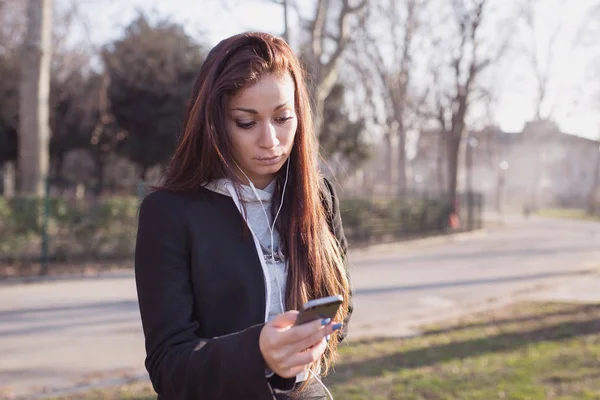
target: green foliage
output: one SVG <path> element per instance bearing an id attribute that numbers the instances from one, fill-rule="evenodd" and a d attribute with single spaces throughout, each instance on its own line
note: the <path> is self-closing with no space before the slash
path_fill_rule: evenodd
<path id="1" fill-rule="evenodd" d="M 68 201 L 56 198 L 49 199 L 49 257 L 51 261 L 63 262 L 82 260 L 118 259 L 130 257 L 134 251 L 139 199 L 134 197 L 100 199 L 94 202 L 83 201 Z M 0 198 L 0 261 L 17 262 L 27 262 L 39 259 L 44 208 L 43 199 L 18 198 L 10 199 Z"/>
<path id="2" fill-rule="evenodd" d="M 359 198 L 341 199 L 340 208 L 346 234 L 349 240 L 353 242 L 365 244 L 382 241 L 389 241 L 409 236 L 425 234 L 437 231 L 444 231 L 447 227 L 448 216 L 451 208 L 450 202 L 437 198 L 429 199 L 425 197 L 419 198 L 404 197 L 406 198 L 388 198 L 371 200 Z"/>
<path id="3" fill-rule="evenodd" d="M 139 197 L 105 197 L 95 200 L 67 200 L 63 198 L 50 198 L 48 202 L 49 207 L 49 259 L 54 262 L 113 260 L 127 259 L 133 255 L 137 225 Z M 448 217 L 449 204 L 443 200 L 422 198 L 378 199 L 349 198 L 340 200 L 340 208 L 347 238 L 354 244 L 366 244 L 396 240 L 415 235 L 421 235 L 445 230 Z M 44 207 L 43 199 L 26 198 L 0 199 L 0 262 L 31 262 L 39 259 Z"/>
<path id="4" fill-rule="evenodd" d="M 182 119 L 190 97 L 192 87 L 204 58 L 202 48 L 188 36 L 180 25 L 165 21 L 160 21 L 153 26 L 145 16 L 141 15 L 127 27 L 124 37 L 107 46 L 102 53 L 105 69 L 110 79 L 108 94 L 112 112 L 117 122 L 128 134 L 118 147 L 118 151 L 145 170 L 166 160 L 173 152 L 176 142 L 176 135 L 180 131 Z"/>
<path id="5" fill-rule="evenodd" d="M 376 220 L 373 218 L 375 213 L 376 213 L 375 206 L 371 201 L 359 198 L 352 198 L 348 199 L 342 199 L 340 202 L 340 209 L 345 232 L 348 239 L 352 241 L 363 242 L 368 241 L 372 234 L 374 229 Z"/>
<path id="6" fill-rule="evenodd" d="M 364 119 L 352 120 L 349 117 L 347 108 L 344 101 L 345 91 L 345 87 L 342 83 L 337 83 L 325 100 L 324 107 L 324 122 L 320 132 L 319 141 L 326 158 L 329 158 L 337 154 L 348 164 L 350 168 L 358 168 L 372 156 L 372 148 L 366 141 L 366 128 Z"/>
<path id="7" fill-rule="evenodd" d="M 74 71 L 63 79 L 53 76 L 51 82 L 51 98 L 53 113 L 51 121 L 52 135 L 50 146 L 51 152 L 56 154 L 79 148 L 83 148 L 88 145 L 95 126 L 98 122 L 99 77 L 95 74 L 88 75 L 85 71 Z"/>

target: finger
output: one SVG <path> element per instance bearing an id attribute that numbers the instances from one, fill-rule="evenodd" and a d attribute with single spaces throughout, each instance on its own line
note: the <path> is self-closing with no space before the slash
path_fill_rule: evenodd
<path id="1" fill-rule="evenodd" d="M 329 335 L 329 330 L 326 326 L 324 328 L 316 332 L 312 335 L 303 340 L 297 342 L 290 345 L 291 350 L 295 353 L 305 351 L 315 346 L 325 339 L 326 336 Z"/>
<path id="2" fill-rule="evenodd" d="M 296 352 L 302 351 L 313 346 L 324 338 L 330 335 L 334 332 L 340 330 L 343 324 L 334 322 L 329 324 L 314 332 L 314 334 L 291 345 L 292 345 L 292 349 Z"/>
<path id="3" fill-rule="evenodd" d="M 285 369 L 291 369 L 299 367 L 305 368 L 312 363 L 320 359 L 326 348 L 327 344 L 324 339 L 313 347 L 306 351 L 300 352 L 295 354 L 288 359 L 285 365 Z"/>
<path id="4" fill-rule="evenodd" d="M 305 354 L 309 353 L 315 349 L 320 353 L 324 352 L 327 345 L 325 338 L 322 338 L 315 342 L 311 342 L 311 346 L 298 346 L 297 344 L 294 346 L 290 345 L 282 346 L 278 351 L 274 352 L 271 356 L 274 362 L 282 369 L 287 369 L 298 366 L 297 361 L 297 355 L 301 353 Z M 317 347 L 324 346 L 322 350 Z M 310 355 L 306 358 L 310 360 Z"/>
<path id="5" fill-rule="evenodd" d="M 295 310 L 291 310 L 277 315 L 267 323 L 271 326 L 278 328 L 288 328 L 294 325 L 296 321 L 299 312 Z"/>
<path id="6" fill-rule="evenodd" d="M 308 323 L 297 326 L 292 327 L 286 334 L 284 341 L 284 343 L 295 345 L 297 343 L 302 341 L 311 340 L 310 338 L 314 336 L 319 332 L 325 330 L 325 327 L 331 322 L 330 319 L 326 319 L 322 320 L 320 319 Z"/>

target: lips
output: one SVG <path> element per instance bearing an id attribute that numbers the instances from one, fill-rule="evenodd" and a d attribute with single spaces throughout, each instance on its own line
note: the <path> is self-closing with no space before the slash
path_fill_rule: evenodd
<path id="1" fill-rule="evenodd" d="M 277 156 L 256 158 L 257 162 L 261 164 L 262 165 L 267 165 L 265 166 L 276 164 L 280 162 L 283 157 L 283 155 L 279 155 Z"/>
<path id="2" fill-rule="evenodd" d="M 262 161 L 272 161 L 280 158 L 283 155 L 276 155 L 278 156 L 266 157 L 261 157 L 257 158 L 257 160 Z"/>

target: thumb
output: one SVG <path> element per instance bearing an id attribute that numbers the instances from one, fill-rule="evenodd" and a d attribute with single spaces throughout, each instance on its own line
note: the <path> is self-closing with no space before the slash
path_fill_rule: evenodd
<path id="1" fill-rule="evenodd" d="M 299 312 L 295 310 L 291 310 L 277 315 L 269 321 L 269 324 L 277 328 L 287 328 L 293 326 L 295 323 Z"/>

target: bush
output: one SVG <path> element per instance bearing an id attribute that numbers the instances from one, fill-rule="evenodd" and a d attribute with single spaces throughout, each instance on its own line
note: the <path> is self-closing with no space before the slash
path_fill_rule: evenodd
<path id="1" fill-rule="evenodd" d="M 139 199 L 135 197 L 104 198 L 94 201 L 69 201 L 57 198 L 49 198 L 48 227 L 49 251 L 48 257 L 52 261 L 62 262 L 80 260 L 123 259 L 132 256 L 135 244 L 135 235 L 137 227 L 137 213 L 139 205 Z M 0 261 L 17 262 L 25 262 L 41 259 L 40 247 L 43 231 L 44 199 L 15 198 L 11 199 L 0 198 Z"/>
<path id="2" fill-rule="evenodd" d="M 343 199 L 339 202 L 345 231 L 349 241 L 362 244 L 368 244 L 374 242 L 399 239 L 403 237 L 420 235 L 432 232 L 439 232 L 447 229 L 448 216 L 452 207 L 450 203 L 440 198 L 431 198 L 408 197 L 404 198 L 365 199 L 353 198 Z"/>
<path id="3" fill-rule="evenodd" d="M 132 196 L 99 199 L 92 201 L 71 201 L 60 198 L 49 198 L 48 238 L 49 242 L 49 260 L 55 262 L 70 262 L 112 260 L 125 260 L 133 256 L 135 246 L 139 198 Z M 378 199 L 348 198 L 340 200 L 340 209 L 347 238 L 354 244 L 368 244 L 443 231 L 447 228 L 448 216 L 452 205 L 442 198 L 407 197 Z M 41 244 L 43 228 L 44 201 L 40 199 L 15 198 L 11 199 L 0 198 L 0 262 L 30 263 L 41 258 Z"/>
<path id="4" fill-rule="evenodd" d="M 341 214 L 345 232 L 348 238 L 352 238 L 358 241 L 367 241 L 372 235 L 375 225 L 375 221 L 372 217 L 373 213 L 374 204 L 368 200 L 357 198 L 353 198 L 349 199 L 343 199 L 340 203 L 340 212 Z"/>

